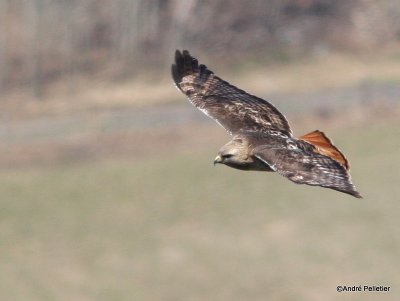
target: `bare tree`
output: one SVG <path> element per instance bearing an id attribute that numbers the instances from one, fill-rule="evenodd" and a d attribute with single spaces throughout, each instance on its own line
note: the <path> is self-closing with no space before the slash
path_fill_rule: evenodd
<path id="1" fill-rule="evenodd" d="M 46 85 L 58 79 L 67 80 L 73 89 L 73 79 L 79 74 L 90 76 L 104 70 L 112 70 L 110 79 L 140 74 L 137 70 L 143 67 L 150 69 L 168 65 L 172 51 L 176 48 L 189 48 L 195 51 L 213 52 L 226 62 L 237 58 L 244 59 L 254 56 L 272 57 L 287 50 L 304 54 L 311 54 L 322 45 L 326 49 L 344 48 L 353 41 L 371 41 L 367 47 L 380 47 L 391 42 L 395 44 L 400 38 L 400 9 L 397 0 L 374 1 L 370 0 L 338 1 L 318 0 L 255 0 L 250 2 L 230 0 L 114 0 L 0 0 L 0 89 L 4 90 L 10 85 L 26 85 L 36 99 L 40 98 Z M 229 50 L 229 56 L 224 54 Z"/>
<path id="2" fill-rule="evenodd" d="M 3 92 L 6 82 L 5 84 L 7 77 L 8 65 L 7 54 L 8 56 L 7 47 L 7 32 L 4 30 L 0 30 L 0 92 Z M 6 19 L 7 12 L 8 8 L 8 1 L 6 0 L 2 0 L 4 1 L 0 1 L 0 23 L 1 28 L 7 28 Z"/>
<path id="3" fill-rule="evenodd" d="M 26 50 L 26 67 L 29 81 L 33 97 L 37 99 L 41 96 L 41 62 L 40 49 L 42 34 L 42 30 L 40 22 L 40 13 L 42 6 L 43 1 L 39 0 L 33 0 L 25 2 L 25 11 L 26 17 L 25 19 L 29 25 L 28 29 L 28 35 L 29 39 L 28 46 Z"/>

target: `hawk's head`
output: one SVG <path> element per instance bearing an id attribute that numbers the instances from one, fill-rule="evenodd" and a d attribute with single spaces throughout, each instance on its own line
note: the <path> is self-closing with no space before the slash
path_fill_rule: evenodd
<path id="1" fill-rule="evenodd" d="M 249 147 L 248 142 L 241 138 L 235 138 L 229 142 L 222 147 L 219 151 L 217 156 L 214 161 L 214 165 L 218 163 L 227 165 L 234 168 L 243 169 L 247 169 L 247 166 L 253 162 L 253 160 L 249 154 Z"/>

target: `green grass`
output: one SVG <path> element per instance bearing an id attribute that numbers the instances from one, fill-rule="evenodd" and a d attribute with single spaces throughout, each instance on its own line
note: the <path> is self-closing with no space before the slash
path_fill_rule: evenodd
<path id="1" fill-rule="evenodd" d="M 96 162 L 0 172 L 0 300 L 270 300 L 398 300 L 400 284 L 399 258 L 400 238 L 399 135 L 399 122 L 359 128 L 351 128 L 342 133 L 333 133 L 336 144 L 344 148 L 352 164 L 353 180 L 365 198 L 361 200 L 327 189 L 295 185 L 273 173 L 241 172 L 221 166 L 213 168 L 212 163 L 215 154 L 209 150 L 194 154 L 159 156 L 137 159 Z M 336 293 L 336 285 L 391 285 L 391 293 Z"/>

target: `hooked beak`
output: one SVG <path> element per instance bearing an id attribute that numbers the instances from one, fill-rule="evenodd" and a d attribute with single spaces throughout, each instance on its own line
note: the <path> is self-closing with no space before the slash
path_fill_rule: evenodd
<path id="1" fill-rule="evenodd" d="M 219 154 L 214 160 L 213 164 L 214 162 L 214 166 L 218 163 L 222 163 L 222 158 Z"/>

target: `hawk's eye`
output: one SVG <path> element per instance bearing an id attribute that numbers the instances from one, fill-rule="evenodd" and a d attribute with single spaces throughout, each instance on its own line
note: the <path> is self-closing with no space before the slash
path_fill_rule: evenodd
<path id="1" fill-rule="evenodd" d="M 222 158 L 227 159 L 225 158 L 229 158 L 233 156 L 233 154 L 222 154 Z"/>

